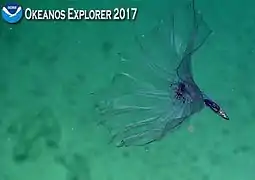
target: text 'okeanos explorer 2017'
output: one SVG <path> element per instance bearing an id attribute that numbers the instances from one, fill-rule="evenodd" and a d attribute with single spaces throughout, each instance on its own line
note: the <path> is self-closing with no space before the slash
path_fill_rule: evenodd
<path id="1" fill-rule="evenodd" d="M 24 17 L 28 20 L 135 20 L 138 12 L 137 8 L 124 8 L 104 9 L 100 9 L 84 10 L 86 9 L 80 10 L 72 8 L 68 8 L 67 10 L 47 10 L 26 8 L 24 12 Z"/>

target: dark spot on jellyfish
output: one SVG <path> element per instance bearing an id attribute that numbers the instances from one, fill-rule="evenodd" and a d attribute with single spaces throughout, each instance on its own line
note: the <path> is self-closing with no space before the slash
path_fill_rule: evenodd
<path id="1" fill-rule="evenodd" d="M 186 99 L 187 100 L 185 96 L 184 95 L 186 92 L 187 94 L 186 85 L 182 82 L 177 82 L 170 84 L 170 86 L 171 88 L 172 86 L 175 92 L 175 98 L 178 100 L 180 100 L 184 103 L 186 103 Z"/>

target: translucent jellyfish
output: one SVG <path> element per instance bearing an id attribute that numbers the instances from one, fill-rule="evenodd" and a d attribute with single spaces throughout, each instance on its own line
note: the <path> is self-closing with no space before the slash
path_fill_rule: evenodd
<path id="1" fill-rule="evenodd" d="M 138 146 L 148 144 L 160 140 L 167 134 L 174 131 L 192 115 L 202 110 L 205 106 L 202 92 L 196 84 L 193 78 L 191 64 L 192 55 L 202 46 L 212 31 L 203 20 L 202 16 L 194 7 L 194 0 L 178 9 L 168 17 L 161 19 L 155 27 L 148 33 L 135 36 L 135 41 L 139 49 L 141 56 L 124 61 L 122 61 L 124 69 L 114 75 L 112 79 L 110 87 L 105 96 L 95 105 L 100 115 L 100 122 L 103 126 L 107 127 L 112 136 L 111 141 L 119 147 L 124 146 Z"/>

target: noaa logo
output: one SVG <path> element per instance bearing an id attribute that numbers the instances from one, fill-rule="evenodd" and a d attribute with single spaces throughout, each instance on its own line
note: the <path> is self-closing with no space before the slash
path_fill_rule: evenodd
<path id="1" fill-rule="evenodd" d="M 2 16 L 3 20 L 4 20 L 9 23 L 13 24 L 19 22 L 21 19 L 23 15 L 23 11 L 21 6 L 19 4 L 15 3 L 7 3 L 6 5 L 2 7 Z"/>

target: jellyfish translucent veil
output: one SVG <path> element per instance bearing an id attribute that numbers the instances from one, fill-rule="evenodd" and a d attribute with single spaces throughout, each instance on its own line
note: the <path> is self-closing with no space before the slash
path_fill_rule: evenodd
<path id="1" fill-rule="evenodd" d="M 200 90 L 195 83 L 192 76 L 191 61 L 191 56 L 196 50 L 200 48 L 211 32 L 211 31 L 203 20 L 201 15 L 194 8 L 194 2 L 191 2 L 181 7 L 167 18 L 161 19 L 155 27 L 148 33 L 135 36 L 136 44 L 139 49 L 140 53 L 137 58 L 122 62 L 124 69 L 114 75 L 108 91 L 102 99 L 96 104 L 96 108 L 100 115 L 100 123 L 107 128 L 112 136 L 111 141 L 118 146 L 123 146 L 144 145 L 161 139 L 169 132 L 171 132 L 177 128 L 188 118 L 193 114 L 200 111 L 204 106 L 202 94 Z M 176 98 L 175 86 L 170 86 L 181 81 L 187 86 L 187 93 L 183 95 L 188 100 L 184 102 Z"/>

